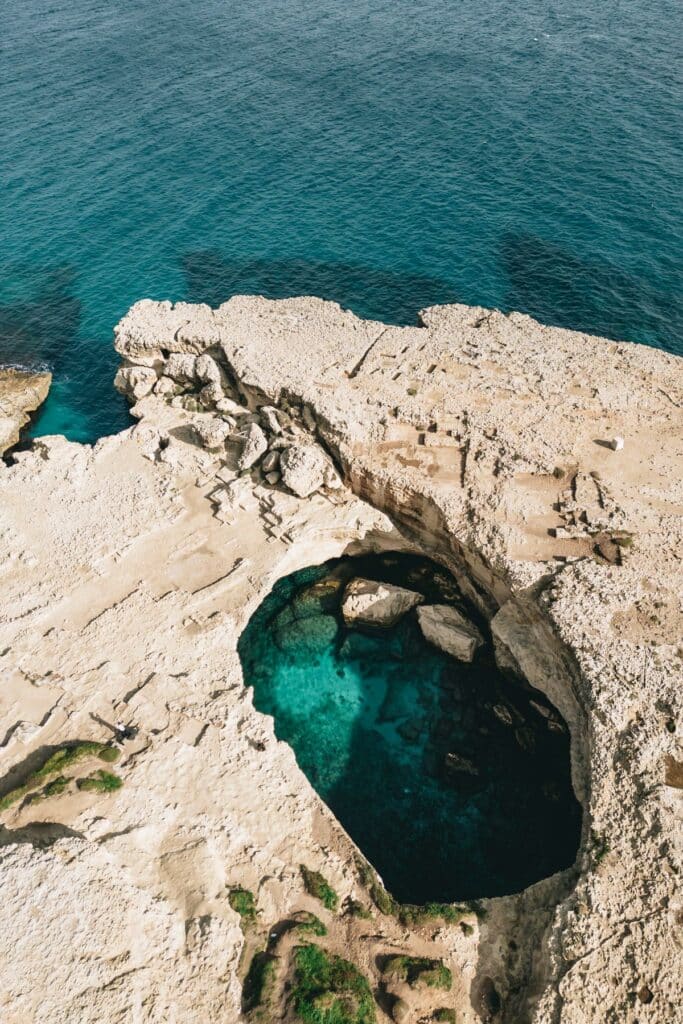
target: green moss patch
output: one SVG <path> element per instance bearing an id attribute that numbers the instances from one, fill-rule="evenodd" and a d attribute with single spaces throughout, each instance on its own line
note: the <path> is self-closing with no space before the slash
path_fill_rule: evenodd
<path id="1" fill-rule="evenodd" d="M 114 746 L 102 746 L 96 756 L 101 760 L 107 763 L 112 763 L 117 761 L 120 756 L 120 749 Z"/>
<path id="2" fill-rule="evenodd" d="M 431 902 L 422 906 L 409 904 L 405 904 L 400 907 L 398 915 L 401 923 L 408 926 L 421 925 L 437 920 L 442 920 L 451 924 L 458 923 L 464 915 L 470 913 L 469 907 L 465 905 L 435 903 Z"/>
<path id="3" fill-rule="evenodd" d="M 375 1024 L 376 1018 L 374 1002 L 368 981 L 356 966 L 338 956 L 329 954 L 316 945 L 306 945 L 297 948 L 294 953 L 295 975 L 292 999 L 297 1018 L 306 1024 Z"/>
<path id="4" fill-rule="evenodd" d="M 405 982 L 412 987 L 422 986 L 450 990 L 452 983 L 452 974 L 450 970 L 442 961 L 427 958 L 398 955 L 387 958 L 382 969 L 382 975 L 391 980 Z"/>
<path id="5" fill-rule="evenodd" d="M 82 743 L 68 745 L 53 752 L 45 760 L 26 780 L 23 784 L 8 792 L 0 801 L 0 812 L 4 811 L 30 793 L 44 785 L 54 776 L 62 777 L 69 781 L 64 772 L 87 757 L 96 757 L 106 762 L 114 762 L 119 756 L 119 750 L 111 745 L 87 741 Z M 65 786 L 47 795 L 43 790 L 43 796 L 55 795 L 55 792 L 62 792 Z"/>
<path id="6" fill-rule="evenodd" d="M 90 792 L 107 793 L 120 789 L 123 783 L 120 777 L 113 773 L 101 769 L 86 778 L 76 780 L 79 790 Z"/>
<path id="7" fill-rule="evenodd" d="M 351 916 L 366 920 L 372 918 L 372 911 L 359 901 L 351 898 L 346 905 L 346 912 Z"/>
<path id="8" fill-rule="evenodd" d="M 367 890 L 377 909 L 386 916 L 397 916 L 400 906 L 391 894 L 384 887 L 373 868 L 366 862 L 357 857 L 356 866 L 360 881 Z"/>
<path id="9" fill-rule="evenodd" d="M 323 923 L 315 914 L 305 911 L 299 914 L 294 929 L 300 935 L 311 934 L 321 937 L 327 935 L 327 928 Z"/>
<path id="10" fill-rule="evenodd" d="M 257 915 L 257 911 L 255 898 L 252 892 L 241 887 L 235 887 L 229 891 L 228 900 L 231 908 L 239 914 L 243 925 L 251 925 L 255 923 Z"/>
<path id="11" fill-rule="evenodd" d="M 433 1017 L 434 1022 L 439 1022 L 439 1024 L 457 1024 L 456 1012 L 452 1009 L 444 1008 L 440 1008 L 435 1011 Z"/>
<path id="12" fill-rule="evenodd" d="M 477 901 L 470 901 L 462 904 L 449 904 L 432 902 L 421 906 L 409 904 L 401 905 L 398 910 L 398 916 L 401 923 L 407 926 L 419 926 L 427 924 L 435 920 L 442 920 L 450 924 L 457 924 L 465 915 L 474 914 L 479 917 L 485 917 L 485 911 L 482 905 Z"/>
<path id="13" fill-rule="evenodd" d="M 48 798 L 49 797 L 59 795 L 65 791 L 69 784 L 70 780 L 63 776 L 58 776 L 45 786 L 42 792 L 44 797 Z"/>
<path id="14" fill-rule="evenodd" d="M 460 904 L 454 904 L 430 902 L 424 905 L 400 904 L 385 888 L 371 865 L 357 856 L 356 867 L 361 884 L 365 887 L 378 910 L 384 915 L 397 917 L 405 927 L 418 927 L 440 920 L 450 924 L 457 924 L 465 915 L 473 914 L 480 918 L 486 917 L 486 910 L 480 901 L 470 900 Z M 358 901 L 350 901 L 348 905 L 348 913 L 355 913 L 350 906 Z M 366 913 L 357 916 L 370 916 Z"/>
<path id="15" fill-rule="evenodd" d="M 338 898 L 337 894 L 329 884 L 321 873 L 311 870 L 304 865 L 300 865 L 300 869 L 306 891 L 312 896 L 320 900 L 325 908 L 331 911 L 336 911 L 338 904 Z"/>

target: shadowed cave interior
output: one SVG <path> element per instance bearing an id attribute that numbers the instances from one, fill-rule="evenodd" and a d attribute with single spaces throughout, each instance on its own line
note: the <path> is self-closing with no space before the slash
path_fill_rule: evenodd
<path id="1" fill-rule="evenodd" d="M 395 553 L 338 559 L 299 571 L 279 581 L 251 618 L 238 644 L 246 684 L 252 686 L 256 710 L 274 717 L 276 735 L 291 746 L 305 775 L 399 901 L 416 904 L 498 896 L 515 892 L 574 863 L 580 837 L 581 810 L 571 785 L 568 729 L 559 714 L 539 691 L 497 669 L 487 626 L 466 603 L 453 577 L 428 559 Z M 346 626 L 340 609 L 345 586 L 355 576 L 391 583 L 419 592 L 427 604 L 452 604 L 477 623 L 487 640 L 470 664 L 461 662 L 426 642 L 413 609 L 394 626 L 370 631 Z"/>

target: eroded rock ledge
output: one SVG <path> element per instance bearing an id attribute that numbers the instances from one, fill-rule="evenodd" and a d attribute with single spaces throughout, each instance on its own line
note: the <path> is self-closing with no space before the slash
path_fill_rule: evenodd
<path id="1" fill-rule="evenodd" d="M 554 1022 L 675 1020 L 681 1000 L 676 941 L 682 753 L 676 730 L 682 698 L 682 362 L 659 351 L 541 326 L 528 318 L 455 305 L 425 310 L 418 328 L 399 328 L 361 320 L 330 302 L 237 297 L 219 308 L 139 302 L 116 328 L 116 346 L 124 361 L 116 385 L 131 398 L 139 426 L 89 448 L 46 437 L 0 474 L 5 599 L 0 629 L 0 664 L 5 675 L 3 774 L 51 744 L 104 737 L 107 721 L 132 720 L 141 732 L 124 749 L 121 794 L 102 798 L 78 791 L 3 815 L 4 935 L 9 1021 L 40 1011 L 42 1020 L 123 1020 L 135 1005 L 150 1022 L 184 1011 L 215 1021 L 239 1018 L 242 932 L 227 893 L 238 884 L 256 892 L 260 913 L 271 925 L 293 913 L 320 908 L 301 888 L 299 863 L 321 870 L 344 899 L 367 896 L 351 845 L 243 690 L 235 644 L 250 613 L 279 576 L 349 549 L 417 548 L 453 570 L 489 621 L 501 664 L 548 694 L 571 728 L 574 785 L 584 807 L 584 837 L 575 870 L 489 904 L 486 917 L 469 925 L 410 926 L 382 913 L 375 924 L 328 921 L 331 939 L 378 985 L 377 957 L 396 950 L 445 960 L 454 974 L 449 1000 L 461 1021 Z M 412 1011 L 427 1021 L 433 1004 L 422 1001 Z M 51 951 L 45 937 L 58 929 L 61 939 Z M 79 888 L 78 909 L 65 896 Z"/>
<path id="2" fill-rule="evenodd" d="M 47 372 L 36 372 L 21 370 L 0 368 L 0 455 L 18 442 L 21 430 L 28 422 L 30 413 L 34 411 L 40 406 L 47 396 L 51 381 L 51 374 Z"/>

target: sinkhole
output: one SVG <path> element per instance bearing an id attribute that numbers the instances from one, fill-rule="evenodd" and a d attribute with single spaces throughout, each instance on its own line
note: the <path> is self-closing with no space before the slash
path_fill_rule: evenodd
<path id="1" fill-rule="evenodd" d="M 256 710 L 273 717 L 277 737 L 291 745 L 302 771 L 398 900 L 410 903 L 445 902 L 510 894 L 573 864 L 580 839 L 581 811 L 571 785 L 568 729 L 557 711 L 539 691 L 497 669 L 487 627 L 468 607 L 454 579 L 432 561 L 416 556 L 395 553 L 342 558 L 299 571 L 279 581 L 251 618 L 240 639 L 239 650 L 246 684 L 252 687 Z M 450 605 L 477 624 L 485 640 L 471 663 L 461 662 L 426 640 L 414 607 L 389 628 L 345 623 L 341 608 L 348 583 L 357 578 L 397 585 L 420 594 L 421 606 Z"/>

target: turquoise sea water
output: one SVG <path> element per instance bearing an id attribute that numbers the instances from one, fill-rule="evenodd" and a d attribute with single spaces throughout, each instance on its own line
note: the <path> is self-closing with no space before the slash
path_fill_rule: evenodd
<path id="1" fill-rule="evenodd" d="M 274 717 L 276 735 L 290 744 L 302 770 L 397 898 L 403 902 L 451 901 L 512 893 L 573 863 L 579 841 L 580 809 L 570 784 L 568 735 L 557 717 L 552 730 L 543 712 L 552 713 L 541 695 L 500 676 L 486 648 L 471 666 L 457 662 L 424 641 L 412 612 L 394 628 L 370 635 L 344 626 L 338 611 L 344 582 L 356 574 L 412 586 L 432 601 L 444 602 L 443 575 L 434 580 L 434 566 L 423 559 L 393 557 L 348 559 L 304 570 L 279 582 L 251 620 L 238 645 L 246 684 L 253 686 L 255 708 Z M 454 599 L 452 585 L 446 582 L 448 600 Z M 450 755 L 465 759 L 453 768 Z"/>
<path id="2" fill-rule="evenodd" d="M 680 9 L 676 0 L 516 0 L 424 0 L 349 0 L 345 3 L 270 0 L 240 5 L 217 0 L 131 0 L 121 5 L 92 0 L 22 0 L 2 8 L 0 96 L 2 195 L 0 211 L 0 362 L 50 365 L 56 385 L 34 429 L 88 441 L 128 423 L 124 402 L 113 391 L 112 326 L 140 296 L 221 302 L 235 292 L 314 293 L 338 300 L 361 314 L 409 324 L 422 305 L 454 300 L 526 311 L 543 320 L 683 352 L 683 310 L 680 297 L 681 153 Z"/>

